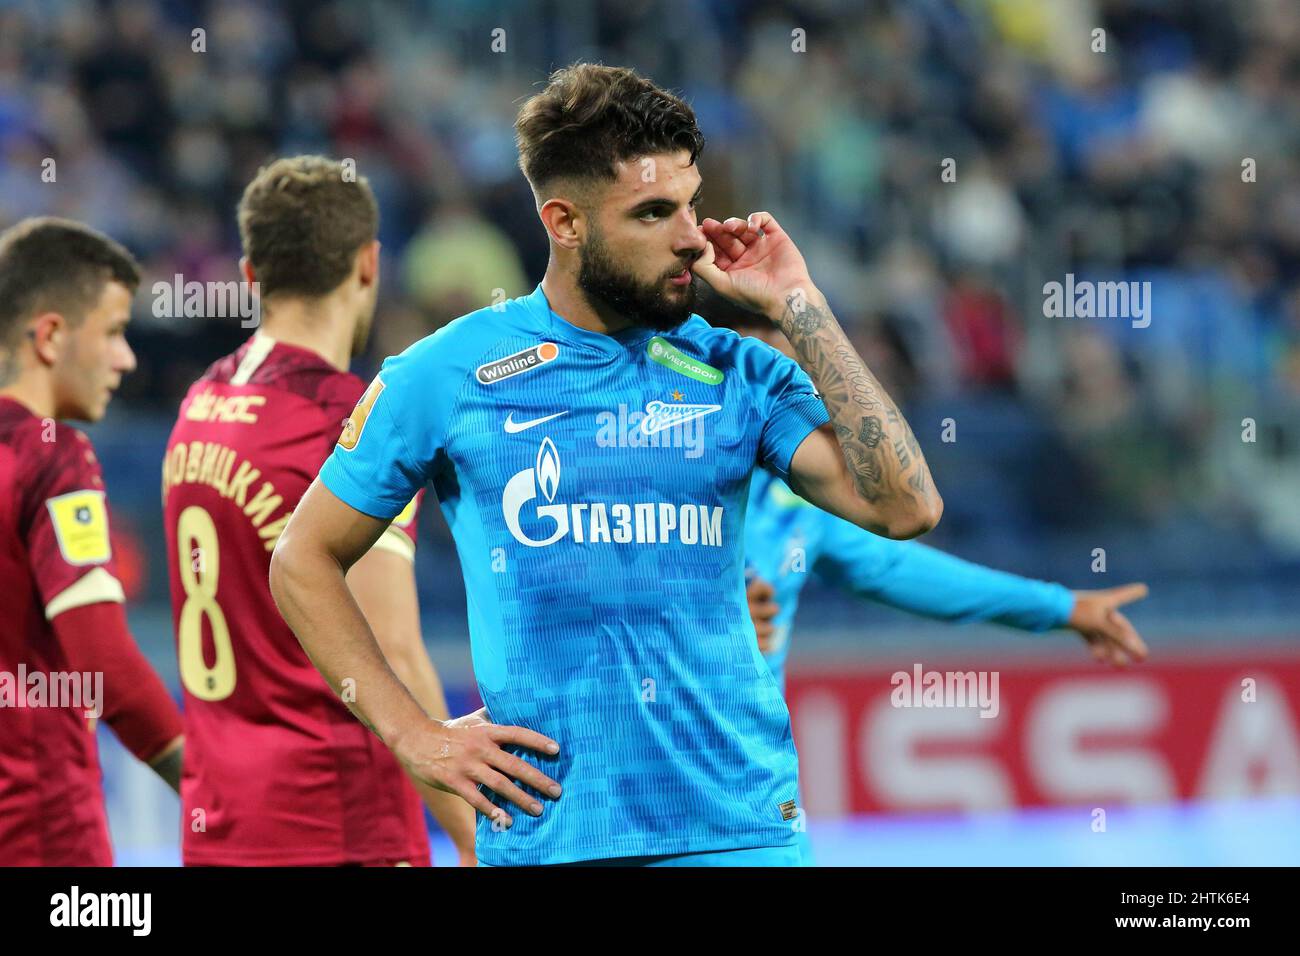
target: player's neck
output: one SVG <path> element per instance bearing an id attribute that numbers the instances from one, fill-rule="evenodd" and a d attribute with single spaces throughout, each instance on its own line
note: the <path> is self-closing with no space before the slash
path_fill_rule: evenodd
<path id="1" fill-rule="evenodd" d="M 0 388 L 0 396 L 14 400 L 23 406 L 36 416 L 43 419 L 55 417 L 56 403 L 52 386 L 40 376 L 29 373 L 20 374 Z"/>
<path id="2" fill-rule="evenodd" d="M 553 258 L 541 283 L 551 310 L 571 324 L 586 330 L 608 335 L 629 328 L 633 323 L 621 315 L 605 307 L 592 303 L 578 286 L 576 275 L 563 269 Z"/>
<path id="3" fill-rule="evenodd" d="M 349 317 L 343 305 L 326 299 L 307 302 L 294 300 L 279 302 L 272 306 L 264 305 L 259 333 L 281 343 L 314 352 L 341 371 L 347 371 L 351 361 L 355 319 Z"/>

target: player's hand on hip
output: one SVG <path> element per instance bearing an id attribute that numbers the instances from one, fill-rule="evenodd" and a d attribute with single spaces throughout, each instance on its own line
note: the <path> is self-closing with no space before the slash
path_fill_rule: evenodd
<path id="1" fill-rule="evenodd" d="M 504 747 L 514 744 L 553 757 L 559 750 L 559 744 L 544 735 L 521 727 L 494 724 L 489 721 L 484 708 L 474 713 L 444 722 L 431 721 L 408 739 L 403 739 L 394 749 L 399 759 L 418 777 L 429 785 L 459 795 L 479 812 L 492 819 L 499 819 L 506 828 L 514 822 L 505 811 L 491 802 L 477 787 L 481 784 L 533 816 L 542 814 L 542 804 L 511 781 L 517 781 L 554 799 L 561 794 L 559 784 L 525 761 L 507 752 Z"/>
<path id="2" fill-rule="evenodd" d="M 1067 625 L 1078 632 L 1090 646 L 1093 657 L 1099 662 L 1124 667 L 1131 661 L 1140 662 L 1146 659 L 1148 652 L 1146 645 L 1127 617 L 1117 609 L 1121 606 L 1145 598 L 1149 591 L 1144 583 L 1133 583 L 1108 589 L 1074 591 L 1075 605 Z"/>
<path id="3" fill-rule="evenodd" d="M 708 217 L 700 224 L 707 241 L 705 250 L 692 265 L 692 271 L 721 295 L 743 308 L 762 313 L 775 320 L 784 308 L 790 296 L 801 295 L 806 299 L 821 298 L 809 276 L 807 266 L 800 252 L 769 212 L 756 212 L 746 219 L 730 218 L 722 222 Z"/>
<path id="4" fill-rule="evenodd" d="M 766 655 L 773 649 L 774 626 L 771 622 L 779 612 L 779 605 L 773 601 L 774 589 L 770 583 L 760 577 L 754 576 L 748 579 L 746 595 L 750 615 L 754 625 L 760 651 Z"/>

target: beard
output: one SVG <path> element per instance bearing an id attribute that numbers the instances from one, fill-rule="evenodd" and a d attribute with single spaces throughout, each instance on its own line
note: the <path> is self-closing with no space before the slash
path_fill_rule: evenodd
<path id="1" fill-rule="evenodd" d="M 691 315 L 696 295 L 696 281 L 694 275 L 688 285 L 680 287 L 680 295 L 674 296 L 665 290 L 664 280 L 680 272 L 681 267 L 649 284 L 640 282 L 635 275 L 619 269 L 600 235 L 593 232 L 580 250 L 580 266 L 578 285 L 590 300 L 595 300 L 636 325 L 662 332 L 671 329 L 685 321 Z"/>

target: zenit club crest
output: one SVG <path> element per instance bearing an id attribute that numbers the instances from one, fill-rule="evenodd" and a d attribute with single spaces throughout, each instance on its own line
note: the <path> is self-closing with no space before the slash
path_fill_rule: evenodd
<path id="1" fill-rule="evenodd" d="M 670 404 L 659 401 L 652 401 L 646 404 L 645 416 L 640 423 L 640 428 L 643 434 L 652 435 L 721 410 L 722 405 L 712 404 Z"/>

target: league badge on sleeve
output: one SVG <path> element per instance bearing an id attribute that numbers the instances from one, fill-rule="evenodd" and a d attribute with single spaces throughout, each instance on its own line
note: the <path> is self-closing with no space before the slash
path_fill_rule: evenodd
<path id="1" fill-rule="evenodd" d="M 67 563 L 78 566 L 102 563 L 112 557 L 104 492 L 100 490 L 82 490 L 50 498 L 46 502 L 61 553 Z"/>
<path id="2" fill-rule="evenodd" d="M 345 423 L 338 442 L 339 446 L 348 451 L 353 450 L 358 443 L 369 415 L 375 403 L 385 386 L 380 377 L 376 376 L 359 401 L 349 418 Z"/>

